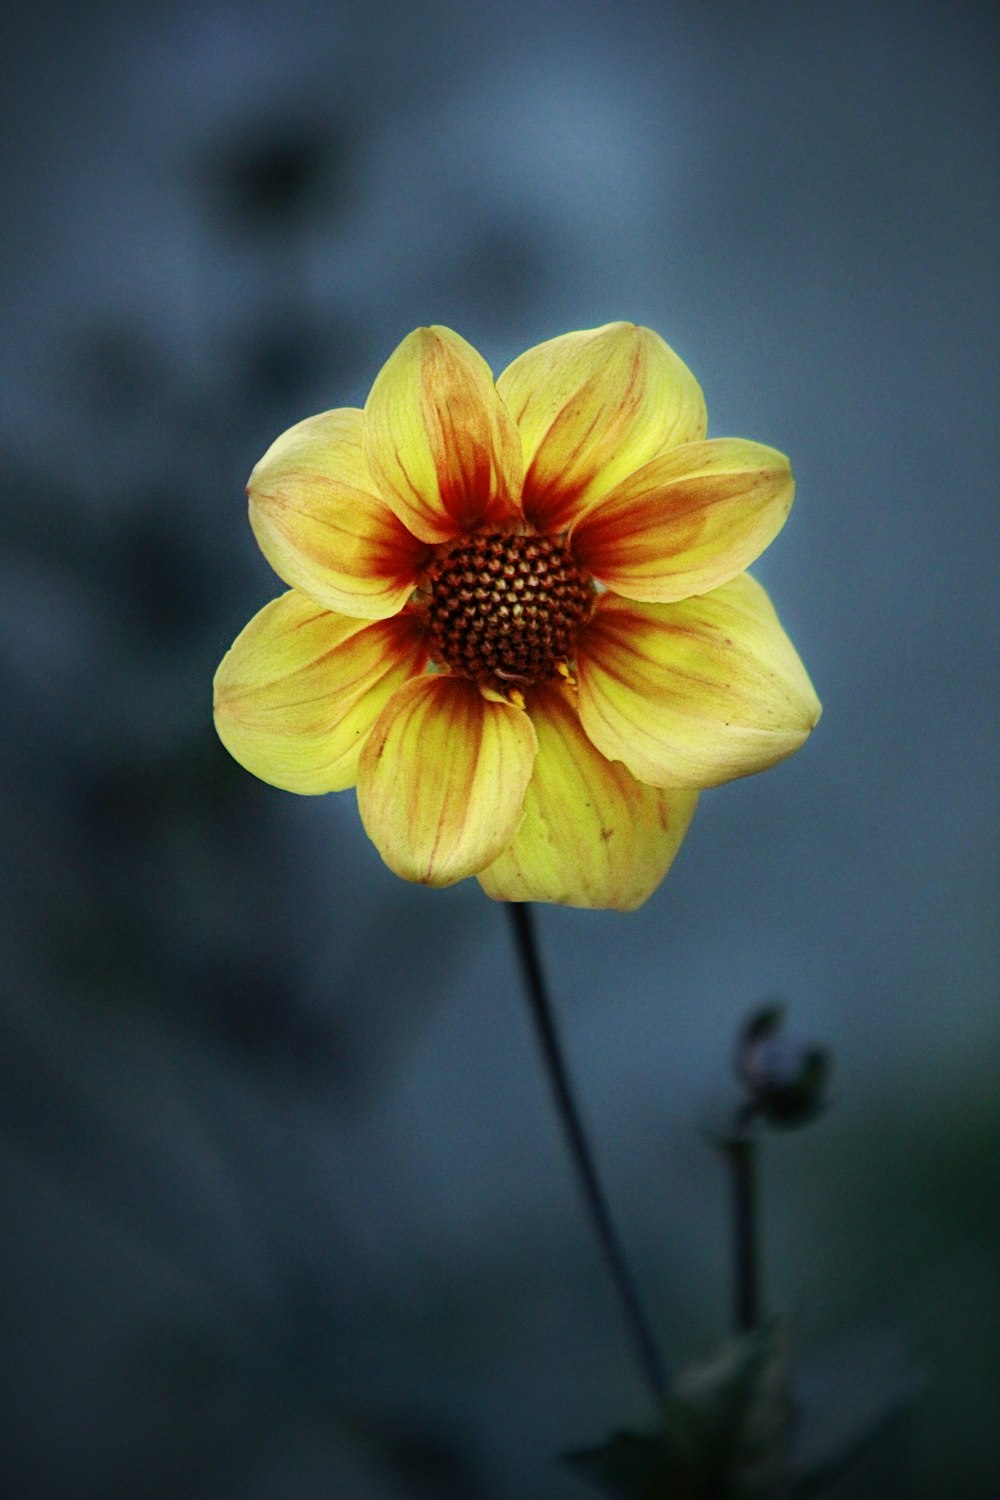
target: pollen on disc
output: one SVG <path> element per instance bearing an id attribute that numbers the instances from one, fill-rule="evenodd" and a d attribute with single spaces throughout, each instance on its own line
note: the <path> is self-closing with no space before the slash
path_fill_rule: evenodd
<path id="1" fill-rule="evenodd" d="M 480 533 L 462 539 L 437 558 L 428 571 L 426 585 L 429 592 L 428 624 L 436 655 L 453 670 L 481 682 L 530 684 L 556 674 L 559 664 L 573 658 L 577 630 L 592 612 L 595 595 L 592 584 L 560 538 L 531 534 Z"/>

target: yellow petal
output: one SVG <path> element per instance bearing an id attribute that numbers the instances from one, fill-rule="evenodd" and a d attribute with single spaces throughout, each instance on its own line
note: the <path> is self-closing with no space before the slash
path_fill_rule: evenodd
<path id="1" fill-rule="evenodd" d="M 536 748 L 536 736 L 527 713 L 509 703 L 486 700 L 472 681 L 445 675 L 426 675 L 402 687 L 388 704 L 366 743 L 359 768 L 358 801 L 363 824 L 386 864 L 404 879 L 436 886 L 447 886 L 482 869 L 498 855 L 517 831 Z"/>
<path id="2" fill-rule="evenodd" d="M 581 565 L 616 593 L 648 602 L 671 602 L 707 592 L 737 576 L 760 554 L 781 528 L 793 502 L 794 484 L 788 460 L 774 449 L 742 439 L 717 439 L 674 447 L 637 470 L 585 514 L 572 533 L 572 549 Z"/>
<path id="3" fill-rule="evenodd" d="M 546 684 L 531 695 L 529 707 L 538 738 L 538 752 L 525 800 L 525 820 L 506 850 L 478 876 L 483 891 L 496 900 L 553 902 L 569 906 L 631 910 L 642 904 L 660 884 L 679 848 L 695 808 L 698 792 L 685 789 L 661 789 L 639 783 L 623 765 L 605 760 L 583 732 L 570 689 Z"/>
<path id="4" fill-rule="evenodd" d="M 477 526 L 518 514 L 521 474 L 520 444 L 515 427 L 497 394 L 490 369 L 474 348 L 446 327 L 419 328 L 402 341 L 375 379 L 364 410 L 364 449 L 381 494 L 408 530 L 428 543 L 441 543 Z"/>
<path id="5" fill-rule="evenodd" d="M 417 571 L 426 559 L 428 547 L 413 538 L 389 507 L 379 498 L 362 449 L 362 413 L 356 409 L 338 409 L 309 418 L 279 436 L 253 470 L 248 487 L 251 525 L 263 553 L 280 577 L 327 608 L 364 618 L 385 618 L 400 610 L 415 585 Z"/>
<path id="6" fill-rule="evenodd" d="M 746 573 L 706 595 L 675 604 L 639 604 L 607 593 L 578 643 L 579 716 L 590 739 L 607 758 L 622 761 L 638 779 L 652 785 L 705 787 L 765 769 L 797 750 L 820 718 L 820 706 L 808 677 L 763 588 Z"/>
<path id="7" fill-rule="evenodd" d="M 425 665 L 427 652 L 408 613 L 378 623 L 353 619 L 321 609 L 313 601 L 293 590 L 268 603 L 246 626 L 223 659 L 215 678 L 215 723 L 222 742 L 238 762 L 262 780 L 291 792 L 314 794 L 343 789 L 356 781 L 358 758 L 369 731 L 392 693 Z"/>
<path id="8" fill-rule="evenodd" d="M 520 429 L 525 475 L 522 509 L 534 524 L 545 531 L 567 528 L 586 507 L 667 446 L 703 438 L 707 423 L 703 393 L 688 368 L 655 332 L 627 323 L 612 323 L 600 328 L 567 334 L 532 348 L 517 358 L 500 376 L 496 386 Z"/>

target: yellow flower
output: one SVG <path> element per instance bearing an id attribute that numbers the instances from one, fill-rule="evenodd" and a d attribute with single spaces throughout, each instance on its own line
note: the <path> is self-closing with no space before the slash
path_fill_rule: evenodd
<path id="1" fill-rule="evenodd" d="M 820 715 L 816 694 L 763 589 L 743 571 L 775 537 L 791 506 L 794 484 L 784 455 L 740 438 L 707 440 L 702 391 L 682 360 L 651 330 L 619 322 L 553 339 L 520 355 L 496 381 L 479 353 L 442 326 L 416 330 L 401 343 L 378 375 L 363 409 L 330 410 L 280 435 L 254 469 L 248 485 L 251 524 L 264 555 L 290 589 L 261 610 L 238 637 L 215 675 L 215 718 L 221 740 L 240 763 L 266 782 L 301 794 L 357 787 L 361 820 L 386 863 L 403 878 L 442 887 L 474 874 L 495 899 L 630 909 L 642 904 L 664 877 L 690 822 L 699 789 L 769 767 L 799 748 Z"/>

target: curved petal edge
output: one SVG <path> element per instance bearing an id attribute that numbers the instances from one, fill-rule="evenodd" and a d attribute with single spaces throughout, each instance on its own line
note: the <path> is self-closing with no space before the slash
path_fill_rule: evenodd
<path id="1" fill-rule="evenodd" d="M 624 321 L 557 337 L 524 352 L 498 377 L 497 388 L 520 431 L 525 473 L 523 512 L 541 529 L 559 530 L 569 526 L 591 504 L 665 447 L 705 436 L 707 420 L 704 398 L 693 373 L 655 332 Z"/>
<path id="2" fill-rule="evenodd" d="M 386 618 L 401 609 L 416 584 L 417 575 L 428 555 L 428 546 L 412 536 L 378 494 L 362 450 L 362 412 L 347 408 L 322 413 L 297 424 L 277 439 L 254 468 L 247 486 L 250 522 L 261 551 L 283 580 L 329 609 L 364 618 Z"/>
<path id="3" fill-rule="evenodd" d="M 496 390 L 488 364 L 474 348 L 452 330 L 437 326 L 417 329 L 403 340 L 377 375 L 364 408 L 363 440 L 366 457 L 380 493 L 410 533 L 428 543 L 439 544 L 482 524 L 507 520 L 520 516 L 521 456 L 518 433 Z"/>
<path id="4" fill-rule="evenodd" d="M 236 760 L 259 779 L 282 789 L 302 794 L 316 794 L 345 789 L 356 781 L 359 756 L 369 731 L 392 694 L 426 663 L 426 647 L 409 614 L 377 622 L 353 619 L 324 610 L 294 589 L 267 604 L 240 633 L 218 668 L 214 682 L 214 717 L 219 738 Z"/>
<path id="5" fill-rule="evenodd" d="M 514 838 L 496 860 L 479 873 L 478 880 L 488 897 L 503 901 L 542 901 L 577 907 L 630 911 L 641 905 L 659 886 L 677 853 L 694 812 L 698 794 L 693 790 L 656 788 L 639 783 L 622 764 L 606 760 L 586 736 L 580 724 L 571 689 L 549 684 L 532 692 L 527 703 L 538 735 L 538 752 L 525 799 L 525 818 Z"/>
<path id="6" fill-rule="evenodd" d="M 784 525 L 794 497 L 794 483 L 787 457 L 770 447 L 743 439 L 714 439 L 675 447 L 638 469 L 586 513 L 571 533 L 571 547 L 580 564 L 614 592 L 645 602 L 673 602 L 710 591 L 738 575 L 762 553 Z"/>
<path id="7" fill-rule="evenodd" d="M 798 750 L 820 718 L 821 708 L 811 683 L 763 588 L 746 573 L 707 594 L 676 604 L 639 603 L 606 594 L 578 643 L 577 669 L 580 719 L 589 738 L 608 759 L 619 760 L 641 781 L 658 786 L 709 787 L 768 768 Z"/>
<path id="8" fill-rule="evenodd" d="M 363 825 L 387 865 L 405 880 L 444 887 L 475 873 L 494 860 L 518 830 L 537 745 L 535 731 L 525 711 L 508 702 L 487 699 L 471 681 L 442 674 L 428 674 L 406 685 L 390 700 L 369 737 L 361 757 L 358 779 L 358 803 Z"/>

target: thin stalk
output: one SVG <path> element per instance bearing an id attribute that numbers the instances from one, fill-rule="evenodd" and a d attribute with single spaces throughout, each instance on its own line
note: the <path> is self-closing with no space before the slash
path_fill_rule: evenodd
<path id="1" fill-rule="evenodd" d="M 734 1294 L 734 1321 L 737 1332 L 748 1333 L 758 1327 L 760 1320 L 760 1281 L 756 1202 L 756 1141 L 745 1128 L 740 1128 L 724 1142 L 731 1172 L 732 1200 Z"/>
<path id="2" fill-rule="evenodd" d="M 526 903 L 509 903 L 507 908 L 510 914 L 529 1001 L 543 1057 L 584 1198 L 608 1268 L 616 1287 L 642 1375 L 657 1404 L 665 1398 L 668 1388 L 666 1368 L 643 1308 L 615 1228 L 574 1096 L 544 978 L 531 907 Z"/>

